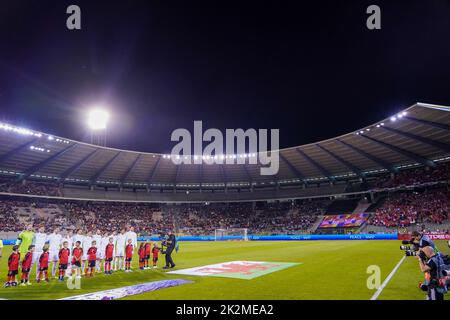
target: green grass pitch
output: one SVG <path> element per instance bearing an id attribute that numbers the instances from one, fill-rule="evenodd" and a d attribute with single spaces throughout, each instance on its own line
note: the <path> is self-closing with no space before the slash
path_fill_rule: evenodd
<path id="1" fill-rule="evenodd" d="M 177 264 L 176 269 L 181 269 L 236 260 L 287 262 L 296 262 L 301 264 L 249 280 L 213 277 L 204 277 L 169 274 L 162 270 L 164 255 L 160 257 L 158 269 L 141 271 L 137 269 L 137 256 L 133 262 L 134 273 L 117 272 L 110 276 L 99 274 L 92 278 L 82 280 L 80 290 L 69 290 L 65 284 L 53 280 L 49 283 L 35 283 L 34 269 L 31 276 L 32 286 L 0 288 L 0 299 L 55 299 L 158 280 L 182 278 L 194 281 L 193 283 L 128 297 L 127 299 L 266 299 L 356 299 L 366 300 L 371 298 L 375 290 L 369 290 L 366 285 L 368 276 L 366 270 L 369 265 L 378 265 L 381 270 L 381 283 L 385 279 L 403 256 L 403 252 L 399 250 L 400 241 L 337 241 L 241 242 L 180 242 L 180 252 L 174 254 L 174 259 Z M 418 268 L 417 258 L 407 257 L 379 297 L 379 299 L 411 299 L 424 300 L 425 294 L 416 287 L 423 277 Z M 2 283 L 6 280 L 7 260 L 11 250 L 11 246 L 5 246 L 0 263 L 0 278 Z M 441 251 L 450 252 L 444 240 L 436 242 Z"/>

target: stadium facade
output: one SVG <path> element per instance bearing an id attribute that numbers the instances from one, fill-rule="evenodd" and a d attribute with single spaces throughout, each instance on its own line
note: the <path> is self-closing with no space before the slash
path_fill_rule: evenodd
<path id="1" fill-rule="evenodd" d="M 260 164 L 174 164 L 169 155 L 131 151 L 98 146 L 18 127 L 0 122 L 0 176 L 25 182 L 29 180 L 56 183 L 60 186 L 62 197 L 107 200 L 167 202 L 241 201 L 308 198 L 340 194 L 362 193 L 367 190 L 366 184 L 382 175 L 394 174 L 399 171 L 420 166 L 433 167 L 438 163 L 450 160 L 450 107 L 417 103 L 394 115 L 361 129 L 327 140 L 279 150 L 280 161 L 279 172 L 274 176 L 260 176 Z M 251 157 L 247 154 L 235 156 Z"/>

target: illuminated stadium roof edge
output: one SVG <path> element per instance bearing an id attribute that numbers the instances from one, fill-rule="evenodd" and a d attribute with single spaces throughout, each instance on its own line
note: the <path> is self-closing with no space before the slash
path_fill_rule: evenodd
<path id="1" fill-rule="evenodd" d="M 242 188 L 286 185 L 327 183 L 341 180 L 360 179 L 385 172 L 396 172 L 400 169 L 416 166 L 434 166 L 436 162 L 450 160 L 450 107 L 421 103 L 417 103 L 392 116 L 360 129 L 340 136 L 304 145 L 279 150 L 280 160 L 280 169 L 276 176 L 260 176 L 260 164 L 204 164 L 187 164 L 175 165 L 171 160 L 169 155 L 125 150 L 98 146 L 6 124 L 0 122 L 0 175 L 16 176 L 18 180 L 29 179 L 50 180 L 68 184 L 77 184 L 141 188 Z M 256 154 L 234 155 L 249 158 Z"/>

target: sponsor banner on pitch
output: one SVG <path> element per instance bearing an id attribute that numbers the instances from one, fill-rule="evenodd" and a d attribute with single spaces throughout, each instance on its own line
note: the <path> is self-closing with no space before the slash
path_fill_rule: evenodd
<path id="1" fill-rule="evenodd" d="M 61 300 L 111 300 L 123 298 L 129 296 L 140 294 L 153 291 L 185 284 L 192 283 L 192 281 L 180 279 L 174 279 L 172 280 L 168 280 L 158 281 L 118 288 L 96 292 L 89 293 L 60 299 Z"/>
<path id="2" fill-rule="evenodd" d="M 196 276 L 208 276 L 223 277 L 243 279 L 251 279 L 288 268 L 297 265 L 302 264 L 300 263 L 272 262 L 250 261 L 232 261 L 222 263 L 197 267 L 173 271 L 169 272 L 169 274 L 178 274 Z"/>

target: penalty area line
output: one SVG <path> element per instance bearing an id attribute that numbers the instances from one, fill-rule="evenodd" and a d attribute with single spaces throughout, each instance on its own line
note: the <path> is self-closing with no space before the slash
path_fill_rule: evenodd
<path id="1" fill-rule="evenodd" d="M 383 290 L 394 275 L 400 266 L 403 262 L 405 260 L 406 256 L 403 256 L 398 263 L 391 272 L 374 294 L 371 298 L 370 300 L 377 300 L 377 299 Z"/>

